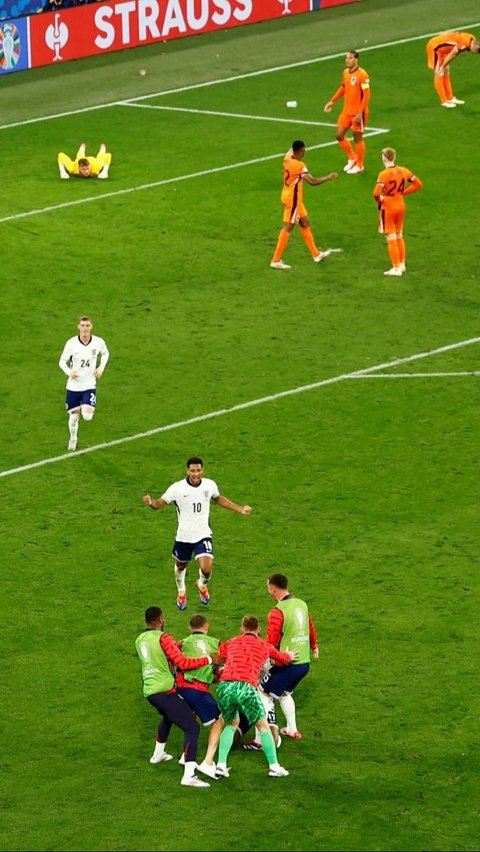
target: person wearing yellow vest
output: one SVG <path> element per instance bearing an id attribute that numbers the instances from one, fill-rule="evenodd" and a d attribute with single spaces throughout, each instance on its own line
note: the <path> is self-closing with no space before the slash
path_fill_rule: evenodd
<path id="1" fill-rule="evenodd" d="M 180 666 L 176 670 L 176 686 L 179 694 L 191 708 L 204 727 L 209 727 L 209 733 L 207 749 L 204 760 L 196 766 L 199 771 L 211 778 L 216 779 L 216 767 L 214 759 L 222 729 L 224 724 L 218 704 L 210 692 L 210 685 L 215 681 L 216 671 L 212 664 L 201 668 L 183 672 Z M 183 654 L 187 657 L 200 657 L 206 654 L 218 653 L 219 640 L 209 635 L 209 624 L 207 618 L 200 614 L 195 614 L 189 621 L 190 634 L 179 643 Z"/>
<path id="2" fill-rule="evenodd" d="M 155 750 L 149 762 L 153 764 L 170 761 L 173 757 L 165 752 L 165 746 L 172 726 L 176 725 L 184 731 L 183 753 L 184 757 L 184 772 L 181 782 L 182 786 L 205 787 L 211 786 L 195 776 L 199 731 L 199 726 L 195 719 L 189 706 L 177 692 L 171 666 L 179 666 L 185 671 L 202 668 L 213 663 L 218 664 L 222 658 L 216 653 L 208 654 L 198 657 L 187 657 L 182 654 L 174 638 L 163 630 L 165 621 L 161 608 L 157 606 L 151 606 L 145 612 L 146 629 L 136 638 L 135 646 L 141 665 L 144 696 L 163 718 L 158 726 Z"/>
<path id="3" fill-rule="evenodd" d="M 286 726 L 281 729 L 280 733 L 294 739 L 301 739 L 303 735 L 297 730 L 295 702 L 292 695 L 294 690 L 309 671 L 311 655 L 317 660 L 319 653 L 315 625 L 305 602 L 288 591 L 288 579 L 284 574 L 276 573 L 267 578 L 267 591 L 277 603 L 267 616 L 267 641 L 281 651 L 298 651 L 298 658 L 286 667 L 273 666 L 260 682 L 260 694 L 270 718 L 274 718 L 274 699 L 278 700 L 286 721 Z"/>

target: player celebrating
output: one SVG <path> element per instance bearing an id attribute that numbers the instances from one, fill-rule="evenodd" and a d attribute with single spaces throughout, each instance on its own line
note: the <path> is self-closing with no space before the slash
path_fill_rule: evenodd
<path id="1" fill-rule="evenodd" d="M 216 779 L 214 758 L 221 732 L 223 728 L 223 720 L 217 702 L 210 692 L 209 688 L 215 678 L 213 665 L 208 665 L 193 671 L 182 671 L 181 666 L 177 667 L 175 682 L 178 693 L 191 708 L 204 727 L 210 727 L 206 754 L 204 760 L 196 766 L 200 772 L 212 778 Z M 219 640 L 209 635 L 209 622 L 202 614 L 195 614 L 189 621 L 190 634 L 179 642 L 183 655 L 189 658 L 195 658 L 218 652 Z"/>
<path id="2" fill-rule="evenodd" d="M 344 96 L 344 104 L 343 109 L 337 121 L 338 128 L 336 138 L 340 146 L 346 154 L 348 159 L 344 171 L 350 174 L 357 174 L 364 171 L 364 160 L 366 147 L 363 139 L 363 135 L 368 119 L 368 106 L 370 98 L 370 83 L 368 73 L 358 65 L 359 55 L 358 51 L 348 51 L 345 58 L 346 68 L 343 73 L 342 84 L 324 107 L 324 112 L 330 112 L 335 102 Z M 351 127 L 355 144 L 355 152 L 350 142 L 345 138 L 347 132 Z"/>
<path id="3" fill-rule="evenodd" d="M 212 531 L 209 525 L 210 502 L 213 500 L 217 505 L 245 515 L 252 514 L 252 508 L 247 505 L 242 506 L 221 495 L 215 481 L 203 477 L 203 460 L 198 457 L 192 457 L 187 460 L 187 477 L 172 484 L 159 499 L 153 500 L 148 494 L 143 497 L 143 503 L 153 509 L 162 509 L 171 503 L 175 505 L 178 516 L 178 527 L 172 553 L 175 563 L 175 579 L 177 587 L 177 608 L 184 611 L 187 606 L 186 599 L 185 570 L 193 554 L 199 565 L 199 578 L 196 583 L 200 597 L 200 602 L 206 606 L 209 602 L 210 596 L 207 586 L 211 576 L 214 556 L 212 538 Z"/>
<path id="4" fill-rule="evenodd" d="M 244 713 L 251 725 L 255 724 L 260 732 L 261 743 L 269 765 L 268 775 L 275 778 L 288 776 L 288 771 L 278 764 L 274 740 L 266 718 L 266 713 L 257 688 L 261 669 L 265 662 L 270 658 L 280 665 L 287 665 L 298 657 L 298 651 L 289 651 L 281 652 L 259 637 L 259 619 L 255 616 L 246 616 L 242 619 L 241 634 L 219 645 L 219 654 L 226 659 L 225 666 L 220 676 L 217 691 L 217 698 L 225 723 L 225 727 L 220 738 L 218 759 L 216 771 L 217 777 L 229 777 L 227 759 L 238 727 L 240 710 Z"/>
<path id="5" fill-rule="evenodd" d="M 427 51 L 428 67 L 434 71 L 434 85 L 440 100 L 441 106 L 448 108 L 454 108 L 458 105 L 463 105 L 465 101 L 454 97 L 450 77 L 450 63 L 462 52 L 480 53 L 480 43 L 473 34 L 462 32 L 446 32 L 433 37 L 427 42 Z"/>
<path id="6" fill-rule="evenodd" d="M 82 316 L 77 325 L 79 332 L 78 336 L 70 338 L 66 343 L 59 361 L 59 367 L 67 375 L 68 379 L 66 386 L 66 409 L 69 416 L 68 424 L 70 435 L 68 450 L 72 451 L 76 450 L 80 414 L 85 421 L 91 421 L 95 413 L 96 403 L 96 382 L 102 375 L 109 359 L 109 351 L 103 339 L 91 333 L 93 326 L 91 318 L 87 316 Z"/>
<path id="7" fill-rule="evenodd" d="M 71 176 L 83 178 L 97 177 L 100 179 L 107 179 L 112 156 L 106 149 L 105 143 L 102 143 L 96 157 L 90 156 L 86 157 L 86 146 L 83 142 L 79 147 L 74 161 L 64 153 L 59 152 L 57 159 L 61 179 L 69 179 Z"/>
<path id="8" fill-rule="evenodd" d="M 181 652 L 172 636 L 164 631 L 165 620 L 161 607 L 151 606 L 145 612 L 146 627 L 135 641 L 135 647 L 141 664 L 144 696 L 163 718 L 158 726 L 155 748 L 149 763 L 156 764 L 169 761 L 173 758 L 164 751 L 172 726 L 176 725 L 184 731 L 183 756 L 184 772 L 181 785 L 203 788 L 210 787 L 208 783 L 197 778 L 195 774 L 199 732 L 199 727 L 188 705 L 177 693 L 172 672 L 173 666 L 181 666 L 184 672 L 219 663 L 220 659 L 216 653 L 199 655 L 194 658 L 187 657 Z"/>
<path id="9" fill-rule="evenodd" d="M 404 196 L 415 192 L 422 188 L 422 182 L 407 168 L 395 165 L 396 151 L 392 148 L 385 148 L 382 152 L 382 160 L 385 168 L 379 173 L 373 194 L 380 212 L 379 232 L 385 234 L 387 241 L 387 247 L 392 264 L 392 268 L 383 273 L 387 276 L 401 276 L 406 270 L 406 251 L 403 236 L 403 227 L 405 215 L 405 207 Z"/>

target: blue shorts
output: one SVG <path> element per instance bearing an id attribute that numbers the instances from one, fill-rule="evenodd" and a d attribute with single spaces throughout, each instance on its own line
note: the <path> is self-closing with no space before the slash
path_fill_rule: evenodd
<path id="1" fill-rule="evenodd" d="M 177 687 L 178 694 L 181 695 L 205 727 L 212 724 L 220 717 L 221 713 L 216 701 L 210 693 L 198 689 L 183 687 Z"/>
<path id="2" fill-rule="evenodd" d="M 302 663 L 304 664 L 290 665 L 282 667 L 276 666 L 272 667 L 268 673 L 260 682 L 261 690 L 274 698 L 279 698 L 285 692 L 292 693 L 298 684 L 307 674 L 310 667 L 310 663 Z"/>
<path id="3" fill-rule="evenodd" d="M 80 408 L 83 404 L 95 408 L 96 406 L 96 388 L 93 388 L 82 391 L 77 391 L 67 390 L 66 393 L 66 404 L 65 402 L 66 411 L 69 412 Z"/>
<path id="4" fill-rule="evenodd" d="M 175 540 L 172 552 L 172 556 L 179 562 L 189 562 L 194 554 L 196 560 L 197 559 L 202 556 L 208 556 L 213 559 L 214 557 L 212 538 L 205 538 L 200 541 L 195 543 L 176 541 Z"/>

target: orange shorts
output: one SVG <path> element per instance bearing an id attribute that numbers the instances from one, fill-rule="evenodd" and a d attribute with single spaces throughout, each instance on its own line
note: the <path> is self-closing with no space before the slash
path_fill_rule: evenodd
<path id="1" fill-rule="evenodd" d="M 452 49 L 452 45 L 437 47 L 437 38 L 427 44 L 427 54 L 428 66 L 431 70 L 435 70 L 442 63 L 444 59 Z"/>
<path id="2" fill-rule="evenodd" d="M 356 121 L 356 115 L 342 111 L 339 116 L 337 122 L 337 126 L 341 128 L 351 128 L 355 132 L 363 132 L 367 124 L 368 118 L 368 111 L 364 111 L 362 120 L 359 122 Z"/>
<path id="3" fill-rule="evenodd" d="M 296 224 L 300 218 L 308 216 L 308 214 L 303 202 L 301 202 L 295 206 L 290 203 L 288 204 L 284 204 L 283 221 L 285 223 L 289 223 Z"/>
<path id="4" fill-rule="evenodd" d="M 394 234 L 398 234 L 402 233 L 405 216 L 405 209 L 394 209 L 396 208 L 390 210 L 380 209 L 379 229 L 379 233 L 387 235 Z"/>

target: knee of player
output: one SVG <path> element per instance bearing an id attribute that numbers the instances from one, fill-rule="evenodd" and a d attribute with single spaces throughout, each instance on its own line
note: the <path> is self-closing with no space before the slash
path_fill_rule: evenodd
<path id="1" fill-rule="evenodd" d="M 87 421 L 91 421 L 94 417 L 95 409 L 89 407 L 83 406 L 82 405 L 81 413 L 83 420 Z"/>

